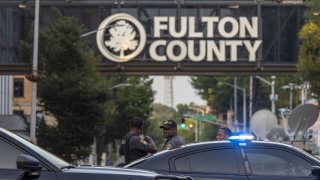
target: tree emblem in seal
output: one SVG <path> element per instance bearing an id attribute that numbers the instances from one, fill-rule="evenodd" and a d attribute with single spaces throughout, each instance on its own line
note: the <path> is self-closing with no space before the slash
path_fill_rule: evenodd
<path id="1" fill-rule="evenodd" d="M 139 55 L 144 48 L 146 41 L 146 34 L 145 30 L 140 22 L 134 17 L 128 14 L 124 13 L 120 13 L 108 17 L 101 23 L 98 29 L 97 35 L 96 37 L 97 45 L 101 53 L 108 59 L 115 62 L 125 62 L 129 61 Z"/>

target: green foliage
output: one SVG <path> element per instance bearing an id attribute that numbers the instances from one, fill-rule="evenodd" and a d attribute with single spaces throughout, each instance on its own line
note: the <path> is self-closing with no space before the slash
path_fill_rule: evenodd
<path id="1" fill-rule="evenodd" d="M 208 122 L 203 122 L 202 124 L 200 140 L 203 141 L 210 141 L 215 140 L 217 130 L 220 126 L 207 123 Z"/>
<path id="2" fill-rule="evenodd" d="M 311 89 L 315 94 L 320 95 L 320 22 L 311 20 L 305 24 L 301 30 L 299 34 L 299 36 L 302 42 L 299 52 L 299 57 L 298 70 L 304 80 L 309 81 L 311 84 Z M 320 15 L 318 18 L 320 19 Z"/>
<path id="3" fill-rule="evenodd" d="M 105 79 L 112 84 L 118 84 L 126 82 L 133 85 L 129 87 L 122 87 L 110 89 L 112 96 L 109 100 L 108 109 L 109 114 L 106 118 L 105 124 L 100 128 L 102 128 L 101 132 L 97 137 L 97 146 L 98 163 L 100 164 L 101 160 L 101 156 L 105 149 L 107 143 L 113 142 L 122 138 L 129 130 L 130 126 L 130 121 L 134 118 L 132 117 L 138 116 L 146 120 L 144 126 L 146 129 L 152 124 L 147 120 L 152 110 L 152 106 L 154 94 L 152 87 L 151 88 L 153 80 L 148 77 L 140 76 L 142 77 L 134 76 L 106 76 Z"/>
<path id="4" fill-rule="evenodd" d="M 308 21 L 313 21 L 319 23 L 320 23 L 320 1 L 318 0 L 308 0 L 307 2 L 307 6 L 308 8 L 305 12 L 305 19 Z"/>
<path id="5" fill-rule="evenodd" d="M 99 127 L 105 123 L 106 117 L 108 115 L 106 103 L 108 99 L 108 90 L 102 77 L 96 70 L 96 59 L 93 52 L 80 40 L 79 32 L 81 28 L 73 18 L 63 17 L 57 9 L 51 9 L 50 14 L 44 21 L 39 32 L 39 69 L 46 73 L 46 79 L 38 83 L 38 96 L 45 111 L 53 116 L 57 121 L 57 126 L 49 126 L 44 123 L 40 124 L 37 135 L 39 145 L 68 161 L 75 161 L 87 157 L 91 152 L 91 146 L 93 139 L 99 132 Z"/>
<path id="6" fill-rule="evenodd" d="M 277 77 L 275 81 L 275 91 L 278 97 L 278 98 L 276 101 L 276 105 L 277 109 L 282 108 L 289 108 L 290 104 L 289 102 L 290 96 L 290 90 L 288 89 L 284 89 L 281 87 L 287 86 L 291 83 L 294 84 L 298 85 L 297 86 L 301 84 L 301 78 L 297 75 L 295 76 L 285 76 Z M 300 89 L 296 88 L 292 91 L 293 98 L 293 102 L 292 106 L 293 108 L 300 104 L 301 104 L 301 97 L 300 99 L 301 94 Z"/>
<path id="7" fill-rule="evenodd" d="M 221 112 L 226 113 L 228 109 L 232 109 L 234 105 L 233 104 L 234 99 L 233 95 L 234 88 L 224 84 L 223 82 L 229 83 L 233 85 L 233 77 L 193 77 L 192 80 L 192 86 L 199 91 L 199 95 L 203 98 L 208 101 L 208 104 L 213 106 L 216 114 L 218 115 Z M 271 86 L 267 84 L 256 78 L 253 78 L 253 113 L 256 111 L 264 108 L 269 109 L 271 108 L 270 93 L 271 95 Z M 280 87 L 287 85 L 291 83 L 298 85 L 302 83 L 300 76 L 280 76 L 275 78 L 275 92 L 278 96 L 278 99 L 276 101 L 276 109 L 280 108 L 289 107 L 289 90 L 285 90 Z M 238 77 L 237 83 L 240 88 L 246 88 L 247 107 L 249 103 L 249 76 L 246 77 Z M 301 103 L 300 98 L 300 89 L 293 89 L 293 108 Z M 242 91 L 238 90 L 238 111 L 240 111 L 238 115 L 238 119 L 242 119 Z M 270 82 L 272 81 L 271 77 L 262 77 Z M 319 70 L 320 68 L 316 69 Z"/>
<path id="8" fill-rule="evenodd" d="M 192 113 L 194 110 L 191 108 L 192 104 L 189 105 L 185 104 L 178 104 L 176 107 L 178 111 L 178 114 L 181 116 Z"/>
<path id="9" fill-rule="evenodd" d="M 192 80 L 191 84 L 194 88 L 198 90 L 200 96 L 208 102 L 208 105 L 212 106 L 213 110 L 213 113 L 217 115 L 221 113 L 222 112 L 227 112 L 228 109 L 230 109 L 231 102 L 233 102 L 233 97 L 230 95 L 233 95 L 233 87 L 224 84 L 224 82 L 228 83 L 233 84 L 233 77 L 193 77 Z M 246 88 L 248 91 L 248 77 L 247 79 L 243 78 L 238 78 L 238 86 L 242 88 Z M 238 102 L 242 102 L 242 98 L 238 98 Z"/>
<path id="10" fill-rule="evenodd" d="M 117 83 L 125 81 L 133 85 L 132 87 L 123 88 L 119 88 L 113 89 L 113 99 L 114 103 L 115 103 L 113 107 L 114 117 L 109 123 L 106 130 L 110 139 L 121 139 L 124 134 L 129 130 L 130 122 L 134 116 L 138 116 L 144 118 L 142 119 L 147 119 L 152 110 L 152 106 L 151 106 L 153 102 L 154 92 L 151 88 L 153 80 L 147 77 L 131 76 L 133 77 L 112 77 Z M 148 124 L 144 125 L 148 127 Z"/>
<path id="11" fill-rule="evenodd" d="M 195 129 L 183 128 L 178 127 L 178 131 L 180 136 L 182 136 L 185 140 L 186 144 L 193 143 L 195 142 Z"/>
<path id="12" fill-rule="evenodd" d="M 161 149 L 162 145 L 164 142 L 163 138 L 162 129 L 159 128 L 165 121 L 171 119 L 176 120 L 179 125 L 180 119 L 180 115 L 172 108 L 165 105 L 159 104 L 155 103 L 157 104 L 153 104 L 153 110 L 148 120 L 148 122 L 149 126 L 145 129 L 146 136 L 147 135 L 151 136 L 157 145 L 158 149 Z"/>

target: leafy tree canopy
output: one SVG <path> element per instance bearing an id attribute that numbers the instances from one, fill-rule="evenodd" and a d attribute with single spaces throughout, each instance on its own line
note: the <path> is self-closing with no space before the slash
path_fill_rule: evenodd
<path id="1" fill-rule="evenodd" d="M 302 75 L 303 79 L 309 81 L 311 84 L 311 89 L 315 94 L 320 95 L 320 2 L 317 0 L 311 0 L 308 5 L 309 9 L 306 13 L 306 17 L 307 21 L 301 30 L 299 34 L 300 39 L 302 43 L 300 47 L 299 54 L 298 72 Z"/>
<path id="2" fill-rule="evenodd" d="M 91 145 L 93 142 L 93 137 L 97 135 L 99 127 L 103 124 L 108 114 L 106 103 L 109 97 L 105 81 L 99 73 L 95 69 L 97 61 L 92 50 L 90 50 L 80 38 L 80 34 L 81 26 L 72 18 L 62 16 L 58 10 L 53 8 L 45 18 L 39 31 L 39 69 L 46 74 L 46 79 L 38 83 L 38 96 L 45 111 L 53 115 L 57 121 L 56 126 L 48 126 L 44 123 L 41 124 L 37 133 L 39 145 L 65 159 L 69 161 L 75 161 L 87 157 L 91 152 Z M 24 42 L 24 47 L 28 50 L 28 43 Z M 28 53 L 23 55 L 28 58 Z"/>

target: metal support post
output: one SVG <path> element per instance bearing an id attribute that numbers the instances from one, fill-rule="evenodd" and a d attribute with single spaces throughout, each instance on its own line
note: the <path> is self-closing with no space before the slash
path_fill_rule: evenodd
<path id="1" fill-rule="evenodd" d="M 38 47 L 39 23 L 39 0 L 36 0 L 35 3 L 35 16 L 34 31 L 34 35 L 33 54 L 33 59 L 32 74 L 35 76 L 37 76 L 38 64 Z M 31 113 L 30 132 L 30 138 L 31 142 L 36 143 L 37 139 L 36 138 L 36 111 L 37 91 L 37 83 L 36 81 L 32 81 L 32 94 Z"/>
<path id="2" fill-rule="evenodd" d="M 237 128 L 238 124 L 238 120 L 237 105 L 237 77 L 234 77 L 234 86 L 233 84 L 234 90 L 234 122 L 236 125 L 236 133 L 238 128 L 238 126 Z"/>
<path id="3" fill-rule="evenodd" d="M 244 88 L 242 89 L 243 93 L 243 131 L 246 132 L 247 130 L 247 123 L 246 108 L 246 89 Z"/>
<path id="4" fill-rule="evenodd" d="M 271 85 L 271 98 L 272 108 L 271 108 L 273 113 L 275 113 L 275 108 L 276 110 L 275 103 L 275 76 L 270 77 L 272 78 Z"/>

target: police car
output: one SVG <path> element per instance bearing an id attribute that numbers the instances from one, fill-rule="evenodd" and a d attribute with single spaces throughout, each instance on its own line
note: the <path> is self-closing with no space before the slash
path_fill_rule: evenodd
<path id="1" fill-rule="evenodd" d="M 144 170 L 134 170 L 121 168 L 105 167 L 89 167 L 73 166 L 37 146 L 32 144 L 20 137 L 4 129 L 0 128 L 0 179 L 5 180 L 27 180 L 31 179 L 44 180 L 114 180 L 192 180 L 192 178 L 172 175 L 161 175 L 161 174 Z"/>
<path id="2" fill-rule="evenodd" d="M 124 167 L 129 168 L 134 168 L 145 169 L 163 173 L 178 175 L 185 175 L 190 176 L 197 180 L 222 179 L 262 180 L 267 179 L 283 180 L 314 179 L 320 179 L 320 160 L 308 153 L 298 148 L 286 144 L 262 141 L 256 141 L 250 136 L 233 136 L 227 141 L 215 141 L 192 144 L 173 150 L 165 151 L 140 159 Z"/>

